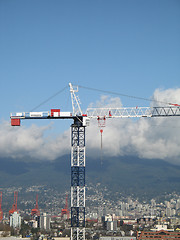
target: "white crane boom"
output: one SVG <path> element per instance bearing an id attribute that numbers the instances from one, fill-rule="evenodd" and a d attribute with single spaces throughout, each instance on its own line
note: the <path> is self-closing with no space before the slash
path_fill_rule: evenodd
<path id="1" fill-rule="evenodd" d="M 180 116 L 180 107 L 178 106 L 176 106 L 171 107 L 130 107 L 126 108 L 122 107 L 123 108 L 110 108 L 112 107 L 106 108 L 88 108 L 87 111 L 87 117 L 92 118 L 97 118 L 97 117 L 101 118 L 105 117 L 106 118 L 131 118 L 138 117 L 136 118 L 145 117 L 161 117 L 176 116 Z"/>

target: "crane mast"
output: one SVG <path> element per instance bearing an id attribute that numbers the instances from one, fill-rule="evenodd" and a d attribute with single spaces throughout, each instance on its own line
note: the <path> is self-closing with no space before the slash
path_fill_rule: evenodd
<path id="1" fill-rule="evenodd" d="M 161 117 L 176 116 L 180 116 L 180 106 L 176 105 L 168 107 L 145 107 L 123 108 L 88 108 L 85 115 L 83 114 L 80 106 L 80 102 L 78 97 L 76 96 L 75 92 L 78 92 L 78 87 L 74 88 L 70 82 L 69 85 L 70 89 L 72 104 L 73 112 L 61 112 L 60 109 L 51 109 L 50 111 L 42 112 L 20 112 L 11 114 L 11 126 L 20 126 L 21 120 L 26 119 L 72 119 L 73 123 L 71 126 L 71 240 L 85 240 L 85 159 L 85 130 L 89 123 L 89 118 L 95 118 L 98 120 L 109 118 L 120 118 Z"/>
<path id="2" fill-rule="evenodd" d="M 83 122 L 80 116 L 80 120 L 79 118 L 74 120 L 74 124 L 71 125 L 71 240 L 85 240 L 85 126 L 83 126 Z"/>

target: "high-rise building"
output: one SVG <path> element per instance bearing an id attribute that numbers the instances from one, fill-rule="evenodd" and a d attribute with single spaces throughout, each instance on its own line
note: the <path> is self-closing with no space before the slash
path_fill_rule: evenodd
<path id="1" fill-rule="evenodd" d="M 41 229 L 50 230 L 50 216 L 45 213 L 43 213 L 40 217 L 40 227 Z"/>
<path id="2" fill-rule="evenodd" d="M 176 205 L 176 210 L 179 209 L 180 209 L 180 199 L 178 199 Z"/>
<path id="3" fill-rule="evenodd" d="M 155 199 L 151 199 L 151 206 L 154 207 L 156 206 L 156 202 Z"/>
<path id="4" fill-rule="evenodd" d="M 117 229 L 117 221 L 107 221 L 107 230 L 110 231 L 116 231 Z"/>
<path id="5" fill-rule="evenodd" d="M 10 217 L 10 226 L 14 228 L 20 228 L 21 226 L 21 217 L 19 213 L 18 212 L 14 212 Z"/>

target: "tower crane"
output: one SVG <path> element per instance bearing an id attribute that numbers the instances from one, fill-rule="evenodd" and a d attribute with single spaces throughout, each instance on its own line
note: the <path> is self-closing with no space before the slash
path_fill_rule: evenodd
<path id="1" fill-rule="evenodd" d="M 69 215 L 68 202 L 68 194 L 66 194 L 65 205 L 65 209 L 64 207 L 61 211 L 61 217 L 67 216 L 66 217 L 66 219 L 69 219 Z"/>
<path id="2" fill-rule="evenodd" d="M 38 205 L 38 194 L 36 194 L 36 202 L 35 207 L 36 208 L 32 209 L 31 214 L 32 216 L 36 215 L 34 216 L 40 216 L 40 213 Z"/>
<path id="3" fill-rule="evenodd" d="M 73 123 L 71 126 L 71 240 L 85 240 L 85 129 L 89 124 L 91 117 L 99 120 L 103 119 L 104 120 L 108 118 L 129 118 L 152 117 L 159 117 L 180 116 L 180 106 L 176 105 L 165 107 L 148 107 L 118 108 L 88 108 L 84 115 L 81 109 L 79 99 L 75 93 L 78 92 L 78 87 L 74 87 L 70 82 L 69 84 L 71 96 L 73 112 L 61 112 L 60 109 L 51 109 L 50 111 L 34 112 L 24 112 L 12 113 L 10 117 L 12 126 L 20 126 L 21 120 L 28 119 L 72 119 Z"/>
<path id="4" fill-rule="evenodd" d="M 18 193 L 16 190 L 14 193 L 14 202 L 12 206 L 12 208 L 13 209 L 9 210 L 9 216 L 13 214 L 13 213 L 19 211 L 17 209 L 17 205 Z"/>

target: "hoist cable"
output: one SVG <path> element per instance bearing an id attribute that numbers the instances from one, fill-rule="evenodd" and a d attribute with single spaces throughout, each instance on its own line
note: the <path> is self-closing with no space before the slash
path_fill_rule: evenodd
<path id="1" fill-rule="evenodd" d="M 111 91 L 103 90 L 95 88 L 87 87 L 81 85 L 77 85 L 81 88 L 83 88 L 88 90 L 100 92 L 109 94 L 114 95 L 115 95 L 131 98 L 138 99 L 151 102 L 155 102 L 169 105 L 175 105 L 173 104 L 162 101 L 160 101 L 153 99 L 149 99 L 147 98 L 134 96 L 121 93 Z"/>
<path id="2" fill-rule="evenodd" d="M 35 110 L 49 101 L 59 94 L 63 92 L 64 90 L 68 88 L 68 86 L 65 86 L 65 87 L 54 94 L 42 102 L 32 109 L 29 111 L 31 112 Z"/>

